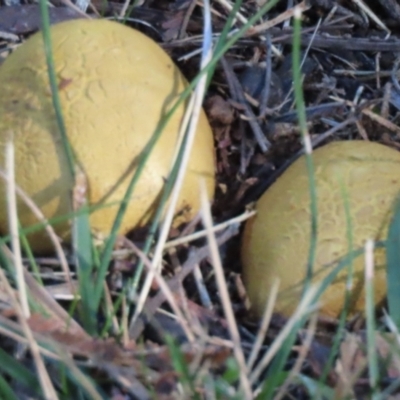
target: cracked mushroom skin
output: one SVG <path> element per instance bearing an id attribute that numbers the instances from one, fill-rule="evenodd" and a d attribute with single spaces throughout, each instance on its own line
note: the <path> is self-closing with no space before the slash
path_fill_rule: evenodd
<path id="1" fill-rule="evenodd" d="M 345 257 L 349 251 L 346 206 L 349 211 L 353 250 L 362 249 L 368 239 L 385 240 L 394 204 L 400 192 L 400 153 L 384 145 L 365 141 L 356 140 L 329 143 L 313 152 L 317 202 L 317 237 L 313 281 L 319 281 L 328 275 L 339 259 Z M 244 231 L 241 251 L 243 267 L 243 278 L 255 316 L 261 317 L 272 285 L 277 277 L 280 281 L 279 292 L 275 310 L 282 315 L 288 317 L 293 313 L 299 303 L 306 273 L 310 239 L 311 220 L 309 186 L 305 156 L 301 156 L 287 169 L 257 201 L 257 215 L 247 222 Z M 331 317 L 338 317 L 343 308 L 348 267 L 344 267 L 320 298 L 320 314 Z M 364 254 L 353 260 L 353 284 L 350 298 L 349 315 L 364 311 L 365 303 L 364 278 Z M 386 259 L 383 247 L 374 250 L 375 288 L 375 302 L 380 303 L 386 296 Z"/>
<path id="2" fill-rule="evenodd" d="M 95 232 L 109 233 L 120 203 L 136 168 L 139 156 L 152 136 L 161 120 L 187 86 L 186 80 L 163 49 L 142 33 L 118 23 L 105 20 L 80 19 L 51 26 L 52 50 L 62 110 L 68 138 L 78 162 L 86 176 L 89 205 L 110 204 L 93 212 L 89 218 Z M 38 32 L 31 37 L 6 59 L 0 69 L 1 94 L 0 101 L 0 164 L 4 166 L 4 147 L 9 137 L 13 138 L 15 149 L 15 170 L 16 182 L 33 200 L 48 219 L 65 215 L 72 211 L 71 194 L 73 186 L 54 111 L 45 57 L 42 34 Z M 135 189 L 121 226 L 121 234 L 148 223 L 172 164 L 185 108 L 183 103 L 169 120 L 149 158 Z M 215 170 L 213 135 L 205 115 L 202 110 L 177 210 L 182 212 L 175 219 L 175 225 L 191 219 L 199 209 L 199 180 L 205 179 L 209 199 L 213 198 Z M 32 248 L 38 252 L 48 252 L 52 248 L 49 240 L 43 232 L 27 235 Z M 22 200 L 18 198 L 18 215 L 23 228 L 39 222 Z M 7 232 L 5 185 L 0 183 L 0 228 L 2 235 Z M 54 226 L 59 237 L 69 240 L 70 223 L 66 221 Z"/>

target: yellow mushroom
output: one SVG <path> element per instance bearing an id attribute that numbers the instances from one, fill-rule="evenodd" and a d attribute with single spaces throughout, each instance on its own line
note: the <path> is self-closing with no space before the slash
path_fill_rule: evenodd
<path id="1" fill-rule="evenodd" d="M 394 202 L 400 190 L 400 153 L 384 145 L 363 141 L 343 141 L 329 144 L 315 151 L 313 155 L 317 196 L 318 226 L 316 257 L 314 268 L 314 281 L 321 281 L 337 264 L 337 260 L 347 255 L 349 251 L 347 207 L 349 211 L 353 249 L 362 248 L 368 239 L 383 240 L 386 236 Z M 299 303 L 305 275 L 310 243 L 310 208 L 309 183 L 304 155 L 292 164 L 263 195 L 257 203 L 257 215 L 246 224 L 242 244 L 243 277 L 255 315 L 261 316 L 272 284 L 277 277 L 280 281 L 280 291 L 275 311 L 289 317 Z M 347 267 L 340 272 L 321 298 L 321 313 L 328 316 L 337 317 L 343 308 L 347 275 Z M 354 259 L 354 278 L 349 311 L 353 314 L 364 309 L 364 255 Z M 383 300 L 386 294 L 385 253 L 383 249 L 375 249 L 375 302 Z"/>
<path id="2" fill-rule="evenodd" d="M 185 79 L 168 55 L 152 40 L 139 32 L 116 22 L 82 19 L 62 23 L 51 27 L 52 48 L 59 91 L 68 138 L 88 181 L 88 198 L 90 204 L 114 204 L 93 212 L 91 222 L 93 229 L 105 234 L 109 232 L 120 202 L 137 166 L 138 157 L 155 131 L 161 119 L 172 106 L 187 86 Z M 73 184 L 70 177 L 52 102 L 42 35 L 37 32 L 6 59 L 0 69 L 0 165 L 4 167 L 4 146 L 8 137 L 13 136 L 15 148 L 16 183 L 34 200 L 48 219 L 71 212 L 71 191 Z M 184 103 L 175 113 L 168 123 L 152 153 L 135 190 L 121 227 L 121 234 L 148 222 L 169 172 L 178 140 L 178 133 L 185 109 Z M 212 132 L 203 111 L 200 118 L 187 172 L 179 202 L 179 210 L 184 212 L 176 223 L 189 220 L 199 208 L 198 186 L 200 177 L 206 180 L 209 198 L 214 194 L 214 152 Z M 41 252 L 50 250 L 50 242 L 42 232 L 29 237 L 32 248 Z M 21 224 L 25 227 L 38 222 L 22 201 L 18 200 L 18 211 Z M 7 221 L 4 185 L 0 182 L 0 232 L 7 233 Z M 70 227 L 66 222 L 56 225 L 57 234 L 68 239 Z"/>

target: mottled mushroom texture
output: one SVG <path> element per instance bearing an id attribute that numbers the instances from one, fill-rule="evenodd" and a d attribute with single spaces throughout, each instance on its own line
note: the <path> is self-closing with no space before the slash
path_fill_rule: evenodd
<path id="1" fill-rule="evenodd" d="M 315 151 L 313 155 L 317 196 L 318 228 L 314 282 L 324 278 L 337 264 L 337 260 L 347 255 L 349 250 L 348 220 L 346 216 L 346 203 L 349 211 L 352 237 L 354 250 L 364 246 L 367 239 L 385 239 L 394 204 L 400 189 L 400 153 L 384 145 L 363 141 L 343 141 L 329 144 Z M 298 305 L 305 277 L 310 243 L 310 206 L 309 181 L 304 155 L 292 164 L 263 195 L 257 203 L 257 215 L 246 224 L 242 244 L 243 277 L 255 315 L 261 316 L 275 278 L 280 278 L 280 290 L 275 310 L 285 316 L 290 316 Z M 344 268 L 321 297 L 321 314 L 337 318 L 343 308 L 348 268 Z M 364 255 L 354 259 L 354 279 L 349 310 L 351 315 L 359 311 L 363 312 L 365 303 L 364 280 Z M 375 302 L 383 300 L 386 294 L 385 255 L 384 250 L 376 248 L 375 253 Z"/>
<path id="2" fill-rule="evenodd" d="M 137 166 L 138 158 L 164 116 L 187 86 L 187 82 L 165 51 L 151 39 L 139 32 L 116 22 L 83 19 L 58 24 L 51 28 L 52 47 L 59 92 L 68 138 L 88 181 L 88 198 L 91 205 L 114 204 L 96 211 L 91 216 L 91 223 L 94 230 L 107 234 L 110 230 L 120 202 Z M 73 186 L 53 107 L 45 56 L 42 34 L 37 32 L 6 59 L 0 70 L 0 164 L 4 166 L 4 148 L 7 138 L 14 137 L 16 182 L 38 205 L 47 218 L 64 215 L 71 211 L 71 190 Z M 130 203 L 121 228 L 121 235 L 133 228 L 147 223 L 158 199 L 174 157 L 185 106 L 183 103 L 169 121 L 144 170 Z M 200 116 L 197 132 L 178 208 L 185 211 L 174 223 L 189 220 L 199 209 L 199 180 L 204 177 L 210 199 L 213 195 L 215 166 L 212 132 L 203 111 Z M 29 235 L 31 245 L 37 252 L 45 252 L 51 249 L 47 236 L 43 233 Z M 0 232 L 7 233 L 7 220 L 4 184 L 0 183 Z M 37 223 L 36 219 L 22 201 L 18 200 L 19 219 L 24 227 Z M 70 228 L 69 221 L 56 225 L 57 234 L 68 240 Z"/>

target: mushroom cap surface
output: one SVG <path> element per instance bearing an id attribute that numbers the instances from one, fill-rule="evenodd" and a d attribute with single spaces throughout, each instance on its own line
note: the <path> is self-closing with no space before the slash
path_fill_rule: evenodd
<path id="1" fill-rule="evenodd" d="M 313 156 L 317 198 L 317 237 L 313 281 L 322 280 L 338 264 L 338 260 L 349 254 L 348 225 L 351 232 L 353 251 L 362 248 L 368 239 L 383 240 L 386 236 L 395 201 L 400 191 L 400 152 L 383 145 L 365 141 L 356 140 L 330 143 L 314 151 Z M 256 205 L 257 215 L 246 223 L 242 243 L 243 277 L 255 316 L 262 316 L 272 283 L 279 277 L 280 283 L 276 312 L 289 317 L 299 304 L 306 273 L 310 243 L 311 219 L 309 185 L 305 156 L 301 156 L 285 171 L 260 198 Z M 321 314 L 336 318 L 343 309 L 348 268 L 344 267 L 320 298 Z M 350 314 L 364 311 L 365 303 L 364 280 L 364 254 L 353 259 L 353 285 L 351 293 L 349 310 Z M 374 252 L 375 260 L 375 299 L 377 303 L 384 299 L 386 292 L 385 250 L 377 247 Z"/>
<path id="2" fill-rule="evenodd" d="M 109 233 L 120 203 L 136 168 L 139 156 L 152 136 L 161 120 L 187 86 L 186 80 L 165 51 L 151 39 L 139 32 L 114 21 L 79 19 L 58 24 L 51 27 L 52 50 L 66 132 L 79 164 L 86 176 L 88 185 L 88 200 L 90 205 L 107 204 L 113 205 L 94 210 L 90 218 L 92 228 L 100 233 Z M 4 165 L 4 147 L 9 136 L 14 137 L 16 182 L 35 202 L 48 219 L 72 212 L 71 193 L 73 186 L 53 107 L 42 35 L 40 31 L 31 37 L 6 59 L 0 69 L 1 94 L 0 99 L 0 165 Z M 147 223 L 154 209 L 172 164 L 185 108 L 184 102 L 168 122 L 149 159 L 136 186 L 121 227 L 121 234 Z M 176 224 L 192 218 L 199 208 L 199 179 L 205 179 L 209 197 L 213 198 L 215 169 L 213 135 L 203 110 L 200 117 L 187 171 L 177 209 L 183 213 L 175 220 Z M 49 239 L 42 231 L 28 236 L 33 250 L 44 252 L 51 250 Z M 24 203 L 18 199 L 18 215 L 23 228 L 39 222 Z M 55 225 L 56 232 L 63 238 L 68 240 L 70 229 L 69 221 Z M 3 211 L 0 215 L 0 232 L 7 233 L 7 214 Z M 4 186 L 0 183 L 0 208 L 6 210 Z"/>

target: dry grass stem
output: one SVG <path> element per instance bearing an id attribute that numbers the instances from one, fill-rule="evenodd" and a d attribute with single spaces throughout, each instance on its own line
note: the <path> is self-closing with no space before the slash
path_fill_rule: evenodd
<path id="1" fill-rule="evenodd" d="M 239 225 L 246 220 L 250 218 L 256 214 L 256 211 L 245 211 L 244 213 L 236 217 L 232 218 L 225 222 L 216 225 L 212 227 L 212 232 L 216 233 L 229 227 L 233 225 Z M 165 243 L 164 249 L 166 249 L 189 243 L 192 241 L 205 237 L 207 234 L 207 230 L 200 230 L 195 233 L 172 240 Z"/>
<path id="2" fill-rule="evenodd" d="M 155 248 L 151 264 L 153 265 L 148 271 L 141 291 L 139 295 L 134 316 L 129 324 L 133 325 L 142 311 L 150 289 L 152 281 L 156 272 L 161 270 L 161 264 L 164 247 L 168 236 L 175 211 L 182 182 L 181 174 L 179 172 L 170 198 L 165 217 L 162 223 L 160 233 Z M 190 99 L 181 127 L 180 144 L 182 140 L 182 132 L 186 129 L 190 114 L 193 113 L 195 94 Z M 195 126 L 194 131 L 191 129 L 188 134 L 195 133 Z M 176 156 L 178 152 L 178 147 L 175 155 Z M 181 167 L 179 171 L 183 171 Z"/>
<path id="3" fill-rule="evenodd" d="M 306 1 L 302 1 L 302 2 L 295 6 L 287 10 L 276 17 L 260 24 L 250 28 L 245 34 L 246 37 L 255 36 L 261 34 L 266 31 L 279 24 L 293 17 L 296 12 L 303 12 L 309 9 L 311 5 L 308 5 Z"/>
<path id="4" fill-rule="evenodd" d="M 194 336 L 185 318 L 175 300 L 174 295 L 162 276 L 158 271 L 152 271 L 154 272 L 153 276 L 156 280 L 161 290 L 164 294 L 168 302 L 175 314 L 177 319 L 185 333 L 187 338 L 190 342 L 194 342 Z M 127 241 L 127 245 L 131 247 L 144 263 L 149 271 L 153 266 L 150 261 L 146 256 L 134 243 Z M 133 318 L 130 325 L 129 330 L 132 330 L 134 325 L 133 321 L 137 321 Z"/>
<path id="5" fill-rule="evenodd" d="M 311 346 L 317 327 L 318 315 L 316 313 L 311 316 L 305 338 L 300 348 L 299 355 L 285 382 L 279 389 L 278 393 L 275 395 L 274 400 L 280 400 L 284 398 L 288 389 L 290 384 L 293 382 L 300 372 Z"/>
<path id="6" fill-rule="evenodd" d="M 18 301 L 13 290 L 6 277 L 3 270 L 0 267 L 0 281 L 4 283 L 4 286 L 12 302 L 24 335 L 28 343 L 34 363 L 36 367 L 39 379 L 44 396 L 46 400 L 57 400 L 58 398 L 57 394 L 50 378 L 39 350 L 39 347 L 29 327 L 25 313 Z"/>
<path id="7" fill-rule="evenodd" d="M 204 307 L 208 309 L 213 309 L 213 305 L 209 294 L 207 290 L 201 270 L 199 265 L 197 264 L 194 269 L 193 274 L 198 292 L 199 294 L 200 300 Z"/>
<path id="8" fill-rule="evenodd" d="M 253 370 L 250 375 L 250 380 L 252 384 L 256 383 L 262 373 L 269 364 L 281 347 L 284 341 L 293 330 L 298 322 L 314 309 L 310 307 L 313 302 L 318 289 L 318 285 L 314 285 L 309 287 L 296 310 L 289 320 L 287 322 L 284 327 L 279 333 L 270 347 L 268 351 L 264 355 L 257 365 Z"/>
<path id="9" fill-rule="evenodd" d="M 385 31 L 390 35 L 390 31 L 384 23 L 362 0 L 351 0 L 377 24 L 381 29 Z"/>
<path id="10" fill-rule="evenodd" d="M 171 194 L 170 200 L 164 220 L 162 224 L 161 231 L 157 242 L 152 261 L 152 267 L 148 272 L 141 292 L 139 296 L 134 315 L 131 321 L 131 326 L 133 325 L 143 309 L 144 304 L 147 298 L 151 283 L 155 273 L 160 270 L 161 262 L 163 251 L 174 215 L 180 192 L 182 187 L 196 132 L 206 87 L 207 78 L 208 74 L 204 74 L 199 81 L 194 93 L 189 103 L 193 108 L 186 111 L 181 132 L 186 132 L 186 121 L 188 121 L 188 127 L 187 138 L 176 181 Z M 204 1 L 204 19 L 205 29 L 203 48 L 203 56 L 201 62 L 200 68 L 204 68 L 212 58 L 212 43 L 211 39 L 210 10 L 208 1 Z"/>
<path id="11" fill-rule="evenodd" d="M 364 109 L 363 108 L 362 113 L 367 116 L 372 120 L 376 122 L 381 125 L 388 130 L 394 133 L 399 137 L 400 137 L 400 128 L 398 125 L 379 115 L 375 112 L 369 109 Z"/>
<path id="12" fill-rule="evenodd" d="M 218 3 L 229 12 L 231 12 L 233 8 L 233 4 L 230 1 L 226 0 L 216 0 L 217 4 Z M 248 20 L 240 11 L 236 13 L 236 19 L 245 24 L 249 21 Z M 232 23 L 235 24 L 235 21 Z"/>
<path id="13" fill-rule="evenodd" d="M 203 184 L 201 192 L 202 215 L 204 225 L 207 231 L 207 238 L 210 249 L 210 253 L 222 305 L 229 329 L 230 335 L 234 345 L 234 354 L 240 370 L 240 380 L 243 393 L 246 399 L 252 399 L 252 392 L 249 380 L 247 367 L 241 343 L 240 335 L 233 311 L 227 286 L 217 244 L 214 233 L 212 231 L 212 218 L 205 188 Z"/>
<path id="14" fill-rule="evenodd" d="M 265 309 L 261 321 L 260 327 L 259 327 L 254 345 L 252 346 L 252 350 L 248 359 L 247 365 L 248 371 L 251 371 L 256 360 L 258 356 L 266 335 L 267 333 L 274 309 L 279 289 L 279 282 L 280 281 L 276 280 L 271 287 Z"/>
<path id="15" fill-rule="evenodd" d="M 74 377 L 77 382 L 86 392 L 90 397 L 90 399 L 97 400 L 102 400 L 105 398 L 99 394 L 94 385 L 92 381 L 82 372 L 80 368 L 78 368 L 73 359 L 67 355 L 61 356 L 61 358 L 64 363 L 66 367 L 68 367 L 70 372 Z"/>
<path id="16" fill-rule="evenodd" d="M 17 324 L 16 322 L 11 321 L 7 318 L 0 315 L 0 334 L 4 335 L 5 337 L 9 338 L 22 345 L 29 345 L 28 339 L 24 336 L 22 326 Z M 59 356 L 53 352 L 43 347 L 39 346 L 39 350 L 41 354 L 53 360 L 60 360 Z M 35 337 L 39 336 L 35 334 Z"/>
<path id="17" fill-rule="evenodd" d="M 106 310 L 106 315 L 107 315 L 111 316 L 111 320 L 113 332 L 116 334 L 120 331 L 120 327 L 118 322 L 118 318 L 116 316 L 114 311 L 114 307 L 110 291 L 106 282 L 104 282 L 104 294 Z"/>
<path id="18" fill-rule="evenodd" d="M 11 246 L 14 256 L 14 261 L 15 275 L 22 312 L 25 318 L 30 318 L 30 312 L 26 284 L 24 278 L 24 268 L 22 260 L 21 249 L 19 237 L 19 232 L 17 210 L 17 205 L 15 187 L 15 177 L 14 146 L 11 137 L 6 144 L 5 155 L 7 175 L 8 177 L 6 190 L 7 196 L 7 213 L 9 221 L 9 230 L 11 238 Z"/>
<path id="19" fill-rule="evenodd" d="M 73 286 L 71 282 L 71 273 L 69 267 L 68 262 L 59 240 L 52 226 L 48 222 L 41 211 L 29 196 L 15 183 L 15 190 L 17 194 L 29 208 L 38 220 L 38 222 L 44 224 L 44 227 L 48 235 L 54 246 L 56 254 L 59 260 L 62 269 L 65 275 L 67 282 L 71 284 L 71 290 L 73 293 Z M 0 176 L 8 185 L 8 178 L 6 172 L 0 169 Z"/>

